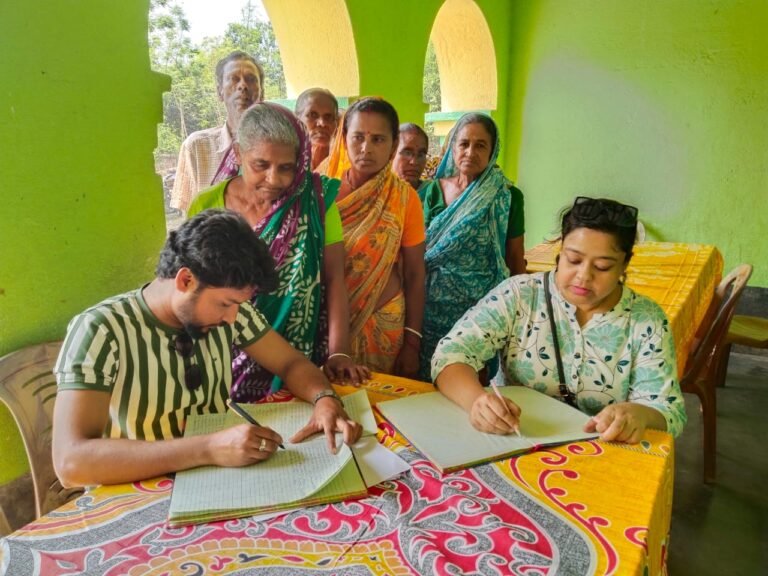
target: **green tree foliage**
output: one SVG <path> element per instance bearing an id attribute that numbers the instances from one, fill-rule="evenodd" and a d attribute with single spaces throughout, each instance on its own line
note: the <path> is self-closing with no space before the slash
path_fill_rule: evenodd
<path id="1" fill-rule="evenodd" d="M 423 101 L 429 105 L 429 112 L 439 112 L 441 109 L 441 98 L 440 79 L 437 59 L 433 43 L 429 41 L 425 59 L 423 91 Z"/>
<path id="2" fill-rule="evenodd" d="M 153 67 L 163 70 L 184 65 L 192 48 L 190 40 L 187 35 L 189 31 L 189 24 L 182 9 L 177 0 L 152 0 L 149 23 L 149 41 Z"/>
<path id="3" fill-rule="evenodd" d="M 259 21 L 256 17 L 254 5 L 250 1 L 243 7 L 241 23 L 230 23 L 224 34 L 222 46 L 226 47 L 227 51 L 240 49 L 254 55 L 264 68 L 265 76 L 265 90 L 264 99 L 268 100 L 277 99 L 285 99 L 287 94 L 284 74 L 279 50 L 271 23 Z"/>
<path id="4" fill-rule="evenodd" d="M 440 78 L 436 54 L 433 43 L 429 41 L 425 59 L 423 90 L 423 101 L 429 105 L 429 112 L 437 112 L 441 111 L 441 91 Z M 439 138 L 435 136 L 433 123 L 429 122 L 425 122 L 424 128 L 429 138 L 429 154 L 432 156 L 439 156 L 441 152 L 441 144 Z"/>
<path id="5" fill-rule="evenodd" d="M 244 6 L 240 22 L 230 23 L 222 35 L 205 39 L 196 46 L 189 37 L 189 24 L 185 16 L 181 0 L 150 0 L 149 42 L 151 62 L 154 69 L 171 76 L 172 90 L 164 95 L 164 123 L 158 127 L 158 155 L 176 155 L 183 140 L 192 132 L 223 124 L 226 118 L 226 111 L 217 94 L 215 75 L 216 62 L 233 50 L 243 50 L 253 55 L 265 69 L 265 99 L 286 98 L 285 80 L 281 60 L 271 23 L 258 21 L 253 3 L 249 1 Z"/>

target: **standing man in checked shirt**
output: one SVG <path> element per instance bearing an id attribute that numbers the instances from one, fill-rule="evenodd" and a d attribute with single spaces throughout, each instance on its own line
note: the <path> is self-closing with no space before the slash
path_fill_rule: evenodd
<path id="1" fill-rule="evenodd" d="M 262 66 L 250 55 L 242 51 L 233 51 L 217 63 L 215 71 L 218 97 L 226 106 L 227 120 L 223 126 L 198 131 L 190 134 L 182 144 L 179 155 L 174 185 L 171 196 L 171 206 L 185 212 L 193 198 L 201 191 L 220 181 L 237 175 L 239 168 L 232 148 L 233 138 L 243 112 L 254 103 L 263 101 L 264 72 Z"/>

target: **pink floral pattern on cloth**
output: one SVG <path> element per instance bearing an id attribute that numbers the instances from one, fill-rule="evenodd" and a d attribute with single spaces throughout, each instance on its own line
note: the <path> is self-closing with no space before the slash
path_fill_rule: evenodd
<path id="1" fill-rule="evenodd" d="M 598 442 L 576 443 L 443 476 L 404 441 L 389 424 L 379 418 L 379 440 L 412 464 L 412 470 L 398 479 L 372 488 L 367 499 L 298 510 L 260 524 L 248 518 L 173 529 L 166 525 L 172 480 L 167 478 L 96 489 L 0 541 L 0 570 L 11 576 L 25 574 L 175 575 L 236 574 L 298 575 L 515 574 L 527 576 L 557 574 L 653 574 L 665 572 L 665 550 L 671 504 L 671 437 L 654 431 L 645 443 L 631 448 Z M 608 472 L 628 460 L 636 462 L 625 473 L 636 480 L 638 508 L 626 502 L 629 484 L 607 485 L 601 496 L 589 481 L 590 474 L 608 478 Z M 645 494 L 639 477 L 656 476 L 658 493 L 654 498 Z M 399 386 L 373 383 L 371 397 L 385 397 Z M 406 389 L 392 395 L 409 395 Z"/>

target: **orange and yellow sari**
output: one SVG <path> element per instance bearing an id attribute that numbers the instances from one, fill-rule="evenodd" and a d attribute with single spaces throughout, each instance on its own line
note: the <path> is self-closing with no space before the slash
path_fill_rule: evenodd
<path id="1" fill-rule="evenodd" d="M 345 249 L 345 278 L 350 304 L 350 338 L 354 360 L 378 372 L 393 373 L 394 364 L 402 346 L 405 317 L 405 299 L 402 291 L 377 310 L 376 305 L 398 259 L 404 227 L 409 185 L 393 174 L 389 162 L 376 176 L 337 202 L 343 224 Z M 329 158 L 326 173 L 329 177 L 341 179 L 350 166 L 344 139 L 339 132 Z"/>

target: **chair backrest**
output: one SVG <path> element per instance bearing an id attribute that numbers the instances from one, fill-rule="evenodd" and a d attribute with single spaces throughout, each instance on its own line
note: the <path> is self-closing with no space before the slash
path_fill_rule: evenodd
<path id="1" fill-rule="evenodd" d="M 9 522 L 2 508 L 0 508 L 0 537 L 6 536 L 11 534 L 12 530 Z"/>
<path id="2" fill-rule="evenodd" d="M 62 342 L 52 342 L 27 347 L 0 358 L 0 399 L 9 409 L 20 431 L 27 455 L 34 484 L 36 511 L 38 517 L 63 504 L 75 494 L 80 493 L 81 489 L 64 489 L 59 482 L 53 467 L 51 445 L 53 410 L 57 389 L 56 381 L 52 372 Z"/>
<path id="3" fill-rule="evenodd" d="M 753 267 L 748 264 L 741 264 L 732 270 L 720 283 L 716 289 L 709 313 L 705 318 L 705 322 L 709 321 L 708 325 L 703 326 L 698 332 L 704 335 L 697 341 L 687 364 L 684 376 L 681 380 L 681 387 L 686 388 L 687 383 L 697 379 L 704 369 L 709 367 L 717 353 L 723 344 L 738 301 L 752 273 Z"/>

